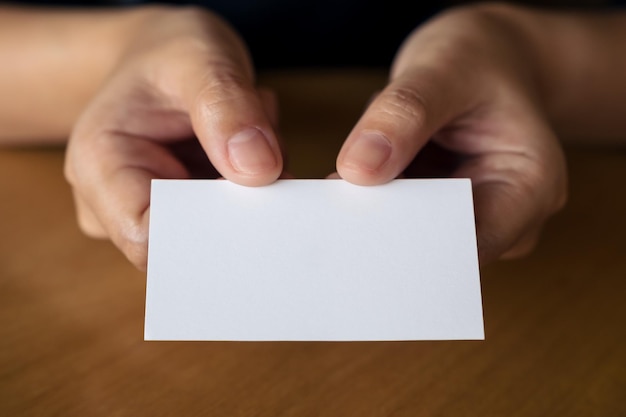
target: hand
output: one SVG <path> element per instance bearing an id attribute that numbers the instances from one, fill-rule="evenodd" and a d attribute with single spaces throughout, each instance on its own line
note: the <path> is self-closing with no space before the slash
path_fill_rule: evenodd
<path id="1" fill-rule="evenodd" d="M 198 9 L 164 9 L 152 14 L 144 23 L 136 38 L 129 40 L 122 59 L 77 122 L 68 144 L 65 169 L 66 176 L 73 188 L 80 228 L 91 237 L 110 238 L 138 268 L 144 269 L 146 264 L 150 187 L 152 178 L 186 178 L 219 174 L 237 183 L 253 186 L 268 184 L 278 178 L 282 170 L 282 155 L 274 128 L 277 115 L 276 99 L 268 92 L 255 88 L 252 66 L 243 43 L 230 27 L 214 14 Z"/>
<path id="2" fill-rule="evenodd" d="M 482 264 L 500 258 L 517 257 L 528 253 L 534 246 L 546 219 L 562 207 L 566 200 L 567 176 L 563 152 L 542 110 L 542 98 L 534 77 L 533 59 L 516 28 L 508 22 L 508 9 L 481 6 L 449 11 L 420 27 L 408 38 L 395 59 L 389 83 L 373 100 L 346 140 L 337 158 L 337 172 L 343 178 L 356 184 L 373 185 L 389 181 L 403 173 L 471 178 L 473 184 L 479 255 Z M 438 156 L 435 167 L 428 158 L 434 155 Z"/>

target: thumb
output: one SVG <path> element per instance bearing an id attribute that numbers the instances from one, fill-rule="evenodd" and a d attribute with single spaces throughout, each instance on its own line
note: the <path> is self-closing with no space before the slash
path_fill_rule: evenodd
<path id="1" fill-rule="evenodd" d="M 194 132 L 214 166 L 225 178 L 244 185 L 261 185 L 273 182 L 281 174 L 283 161 L 279 144 L 270 116 L 264 105 L 266 93 L 259 93 L 256 87 L 251 62 L 246 49 L 236 34 L 222 20 L 217 20 L 209 28 L 199 44 L 192 44 L 177 64 L 178 70 L 172 73 L 169 83 L 177 93 L 191 119 Z"/>
<path id="2" fill-rule="evenodd" d="M 341 177 L 353 183 L 368 185 L 383 183 L 392 180 L 404 170 L 436 131 L 469 106 L 467 87 L 455 88 L 459 84 L 449 70 L 423 66 L 414 66 L 403 71 L 379 94 L 375 98 L 347 138 L 337 158 L 337 170 Z"/>

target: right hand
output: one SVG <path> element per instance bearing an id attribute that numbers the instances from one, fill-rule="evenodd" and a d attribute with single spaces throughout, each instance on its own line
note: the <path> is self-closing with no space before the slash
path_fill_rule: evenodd
<path id="1" fill-rule="evenodd" d="M 207 11 L 194 8 L 181 9 L 150 9 L 150 16 L 129 42 L 121 60 L 84 111 L 75 126 L 67 148 L 65 174 L 73 189 L 80 228 L 89 236 L 111 239 L 137 268 L 146 269 L 151 180 L 155 178 L 185 179 L 193 176 L 197 168 L 175 151 L 190 140 L 200 144 L 190 158 L 200 163 L 201 171 L 214 170 L 227 179 L 247 186 L 258 186 L 271 183 L 280 176 L 283 168 L 283 159 L 275 128 L 277 116 L 276 98 L 269 92 L 255 88 L 253 68 L 247 51 L 241 39 L 222 19 Z"/>

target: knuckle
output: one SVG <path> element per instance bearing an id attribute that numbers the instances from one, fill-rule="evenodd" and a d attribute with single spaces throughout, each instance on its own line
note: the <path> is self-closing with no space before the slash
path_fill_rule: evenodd
<path id="1" fill-rule="evenodd" d="M 212 68 L 205 76 L 204 85 L 196 97 L 196 107 L 205 111 L 214 111 L 216 106 L 217 107 L 227 103 L 237 101 L 243 99 L 246 93 L 250 88 L 249 82 L 245 76 L 237 69 L 233 63 L 222 61 L 211 64 Z"/>
<path id="2" fill-rule="evenodd" d="M 408 86 L 403 86 L 391 89 L 382 93 L 380 97 L 385 102 L 384 112 L 388 113 L 391 117 L 416 123 L 423 124 L 427 118 L 428 109 L 427 100 L 423 93 L 416 88 Z"/>
<path id="3" fill-rule="evenodd" d="M 97 218 L 95 214 L 79 196 L 75 192 L 75 201 L 77 224 L 80 231 L 87 236 L 94 239 L 104 239 L 108 237 L 106 232 Z"/>
<path id="4" fill-rule="evenodd" d="M 242 74 L 240 66 L 228 59 L 220 59 L 218 60 L 214 60 L 209 63 L 210 69 L 206 76 L 206 85 L 205 92 L 222 92 L 222 91 L 230 93 L 234 92 L 238 92 L 249 87 L 249 83 L 245 75 Z"/>
<path id="5" fill-rule="evenodd" d="M 92 220 L 88 219 L 85 215 L 79 213 L 77 220 L 79 228 L 82 233 L 91 238 L 96 239 L 105 239 L 107 236 L 106 232 L 103 230 L 101 226 Z"/>

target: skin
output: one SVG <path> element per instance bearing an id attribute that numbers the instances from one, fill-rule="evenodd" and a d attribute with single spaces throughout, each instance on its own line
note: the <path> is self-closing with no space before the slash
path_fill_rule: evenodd
<path id="1" fill-rule="evenodd" d="M 271 184 L 283 173 L 283 154 L 276 130 L 277 104 L 274 95 L 258 88 L 245 44 L 221 18 L 203 9 L 151 7 L 105 12 L 46 11 L 1 7 L 0 12 L 0 63 L 0 90 L 10 92 L 0 97 L 0 141 L 7 143 L 49 143 L 69 137 L 65 174 L 74 191 L 80 227 L 90 236 L 111 239 L 138 269 L 146 268 L 150 180 L 154 178 L 193 178 L 208 159 L 222 177 L 248 186 Z M 567 193 L 566 161 L 557 137 L 593 138 L 602 143 L 615 143 L 626 136 L 626 122 L 621 109 L 626 108 L 626 55 L 622 46 L 626 40 L 626 14 L 555 13 L 511 6 L 486 4 L 454 9 L 438 15 L 412 32 L 396 55 L 387 87 L 376 95 L 348 137 L 337 158 L 337 174 L 352 183 L 368 185 L 384 183 L 400 175 L 446 175 L 473 179 L 480 262 L 525 255 L 535 246 L 544 222 L 565 204 Z M 194 149 L 194 135 L 202 149 Z"/>

